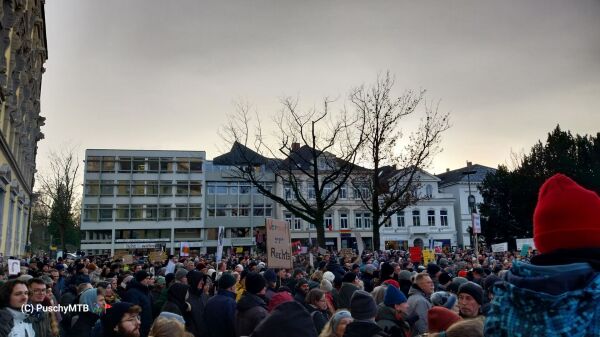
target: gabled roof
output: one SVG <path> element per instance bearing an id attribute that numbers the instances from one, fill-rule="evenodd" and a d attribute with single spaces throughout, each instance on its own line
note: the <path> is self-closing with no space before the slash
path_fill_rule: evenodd
<path id="1" fill-rule="evenodd" d="M 330 153 L 318 150 L 314 150 L 309 145 L 304 145 L 298 149 L 291 152 L 289 156 L 282 160 L 279 167 L 293 170 L 298 169 L 309 170 L 312 166 L 313 155 L 313 151 L 317 151 L 317 158 L 331 158 L 335 161 L 338 166 L 346 165 L 350 165 L 356 170 L 367 170 L 360 166 L 346 161 L 342 159 L 338 158 L 334 155 Z"/>
<path id="2" fill-rule="evenodd" d="M 218 165 L 245 165 L 249 164 L 258 165 L 263 165 L 267 163 L 269 159 L 252 150 L 240 143 L 236 141 L 229 152 L 222 155 L 218 156 L 213 159 L 213 164 Z"/>
<path id="3" fill-rule="evenodd" d="M 393 166 L 385 166 L 380 169 L 380 177 L 383 179 L 389 179 L 399 174 L 402 174 L 405 170 L 409 174 L 413 167 L 409 168 L 397 169 Z M 434 181 L 439 182 L 440 178 L 422 169 L 417 168 L 416 173 L 417 177 L 419 175 L 427 177 Z"/>
<path id="4" fill-rule="evenodd" d="M 462 183 L 462 182 L 467 183 L 469 179 L 473 183 L 479 183 L 483 181 L 486 175 L 490 172 L 495 173 L 496 169 L 478 164 L 474 164 L 469 167 L 465 167 L 443 173 L 436 176 L 441 179 L 440 186 L 445 186 L 453 184 Z M 470 174 L 470 178 L 463 172 L 474 171 L 476 173 Z"/>

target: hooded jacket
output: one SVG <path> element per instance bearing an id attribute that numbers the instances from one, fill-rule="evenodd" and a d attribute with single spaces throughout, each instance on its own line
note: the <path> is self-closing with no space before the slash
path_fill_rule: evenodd
<path id="1" fill-rule="evenodd" d="M 354 321 L 347 325 L 343 337 L 388 337 L 390 336 L 381 329 L 375 322 L 369 321 Z"/>
<path id="2" fill-rule="evenodd" d="M 337 306 L 338 309 L 346 309 L 350 308 L 350 302 L 351 298 L 355 291 L 360 290 L 357 286 L 352 283 L 343 282 L 341 287 L 339 291 L 339 296 Z"/>
<path id="3" fill-rule="evenodd" d="M 310 315 L 303 305 L 295 301 L 289 301 L 281 304 L 275 307 L 269 316 L 264 319 L 255 329 L 249 337 L 279 337 L 283 336 L 288 337 L 317 337 L 317 333 L 312 322 Z"/>
<path id="4" fill-rule="evenodd" d="M 260 296 L 247 292 L 245 293 L 237 304 L 235 319 L 235 325 L 236 337 L 245 336 L 249 336 L 258 325 L 268 314 L 265 301 Z"/>
<path id="5" fill-rule="evenodd" d="M 428 311 L 432 306 L 425 293 L 414 283 L 409 291 L 409 296 L 407 302 L 409 307 L 407 314 L 408 317 L 414 317 L 415 321 L 413 328 L 413 334 L 416 335 L 426 333 L 428 330 L 428 324 L 427 317 Z"/>
<path id="6" fill-rule="evenodd" d="M 562 265 L 541 266 L 517 262 L 513 262 L 513 267 L 506 275 L 505 282 L 494 284 L 494 298 L 491 303 L 489 312 L 485 324 L 485 336 L 516 336 L 557 336 L 588 337 L 600 335 L 600 280 L 600 272 L 594 270 L 589 263 L 574 263 Z"/>
<path id="7" fill-rule="evenodd" d="M 187 315 L 188 311 L 188 305 L 186 301 L 186 295 L 187 297 L 189 287 L 186 284 L 176 283 L 170 286 L 167 293 L 167 301 L 163 307 L 162 311 L 170 312 L 181 316 L 185 319 Z"/>
<path id="8" fill-rule="evenodd" d="M 191 305 L 191 310 L 189 315 L 190 319 L 186 321 L 186 329 L 196 337 L 202 337 L 206 336 L 207 332 L 206 324 L 203 318 L 208 296 L 204 293 L 203 289 L 198 289 L 198 285 L 200 281 L 206 281 L 206 275 L 199 271 L 190 271 L 187 276 L 190 287 L 189 290 L 190 295 L 187 301 Z"/>
<path id="9" fill-rule="evenodd" d="M 208 337 L 235 337 L 235 332 L 234 325 L 236 305 L 236 293 L 223 289 L 219 289 L 216 295 L 210 298 L 206 305 L 204 313 L 204 320 L 207 327 Z"/>
<path id="10" fill-rule="evenodd" d="M 410 327 L 409 327 L 408 323 L 402 320 L 398 320 L 396 317 L 396 313 L 395 309 L 386 305 L 382 303 L 378 305 L 378 309 L 376 319 L 377 325 L 383 329 L 387 333 L 392 337 L 404 337 L 409 336 Z"/>
<path id="11" fill-rule="evenodd" d="M 124 301 L 140 306 L 142 310 L 140 314 L 141 323 L 140 328 L 140 337 L 147 337 L 153 320 L 152 303 L 152 298 L 148 287 L 140 283 L 136 279 L 132 279 L 127 285 L 127 289 L 124 297 Z"/>

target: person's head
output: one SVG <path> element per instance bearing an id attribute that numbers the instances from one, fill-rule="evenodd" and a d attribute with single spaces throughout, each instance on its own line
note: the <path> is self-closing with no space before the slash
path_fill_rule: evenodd
<path id="1" fill-rule="evenodd" d="M 104 292 L 99 288 L 92 288 L 84 291 L 80 296 L 79 300 L 79 304 L 83 304 L 87 305 L 90 311 L 98 315 L 104 312 L 106 301 L 105 303 Z"/>
<path id="2" fill-rule="evenodd" d="M 296 292 L 300 292 L 304 295 L 306 295 L 309 291 L 310 288 L 307 280 L 303 278 L 302 278 L 298 280 L 296 284 Z"/>
<path id="3" fill-rule="evenodd" d="M 349 271 L 351 272 L 346 272 L 343 277 L 342 280 L 343 283 L 350 283 L 357 284 L 358 282 L 358 276 L 356 273 Z"/>
<path id="4" fill-rule="evenodd" d="M 262 275 L 258 273 L 254 272 L 249 272 L 246 276 L 245 287 L 247 292 L 257 295 L 264 295 L 266 291 L 266 281 Z"/>
<path id="5" fill-rule="evenodd" d="M 434 289 L 434 284 L 429 274 L 425 273 L 420 273 L 416 275 L 415 281 L 416 285 L 427 295 L 431 295 L 433 293 Z"/>
<path id="6" fill-rule="evenodd" d="M 267 269 L 263 274 L 263 276 L 265 279 L 268 287 L 274 288 L 276 284 L 277 280 L 277 276 L 274 270 L 272 269 Z"/>
<path id="7" fill-rule="evenodd" d="M 376 317 L 377 311 L 377 306 L 374 299 L 369 293 L 362 290 L 358 290 L 353 293 L 350 302 L 350 311 L 354 319 L 359 320 L 372 320 Z"/>
<path id="8" fill-rule="evenodd" d="M 294 301 L 293 297 L 292 296 L 289 292 L 285 291 L 280 291 L 282 292 L 275 293 L 272 297 L 270 301 L 268 303 L 267 309 L 270 313 L 271 312 L 279 305 L 288 302 Z"/>
<path id="9" fill-rule="evenodd" d="M 141 271 L 137 271 L 134 275 L 134 277 L 138 283 L 148 286 L 150 285 L 152 281 L 152 277 L 150 274 L 143 270 L 139 270 Z"/>
<path id="10" fill-rule="evenodd" d="M 311 290 L 310 290 L 306 296 L 305 300 L 307 304 L 311 305 L 319 309 L 320 310 L 326 310 L 327 308 L 327 300 L 325 296 L 325 292 L 319 289 L 315 288 Z"/>
<path id="11" fill-rule="evenodd" d="M 439 292 L 435 292 L 431 295 L 430 300 L 433 306 L 442 306 L 447 308 L 448 309 L 453 310 L 457 302 L 457 298 L 455 295 L 445 291 L 437 291 Z"/>
<path id="12" fill-rule="evenodd" d="M 43 302 L 46 296 L 46 286 L 45 282 L 41 279 L 39 278 L 33 278 L 28 281 L 30 297 L 32 302 L 35 303 L 39 303 Z"/>
<path id="13" fill-rule="evenodd" d="M 117 302 L 112 305 L 101 318 L 102 327 L 104 331 L 104 336 L 135 337 L 139 337 L 140 333 L 139 329 L 141 323 L 139 315 L 141 311 L 141 307 L 127 302 Z"/>
<path id="14" fill-rule="evenodd" d="M 19 311 L 23 305 L 27 304 L 29 297 L 29 291 L 26 283 L 17 279 L 13 279 L 6 282 L 0 286 L 0 307 L 3 308 L 9 307 Z"/>
<path id="15" fill-rule="evenodd" d="M 431 333 L 435 333 L 445 331 L 453 324 L 462 319 L 458 314 L 444 307 L 439 306 L 435 306 L 428 310 L 427 316 L 428 326 L 428 331 Z"/>
<path id="16" fill-rule="evenodd" d="M 484 337 L 484 321 L 480 319 L 466 319 L 464 320 L 460 320 L 453 324 L 446 330 L 445 335 L 447 337 Z"/>
<path id="17" fill-rule="evenodd" d="M 328 336 L 332 336 L 341 337 L 344 335 L 347 325 L 353 321 L 351 313 L 347 310 L 338 310 L 330 319 L 325 326 L 322 331 Z"/>
<path id="18" fill-rule="evenodd" d="M 60 275 L 57 269 L 51 269 L 50 272 L 50 276 L 54 283 L 56 283 L 59 279 Z"/>
<path id="19" fill-rule="evenodd" d="M 234 292 L 235 291 L 236 279 L 231 273 L 223 273 L 219 279 L 218 282 L 218 288 L 221 290 L 226 290 Z"/>
<path id="20" fill-rule="evenodd" d="M 188 284 L 187 276 L 188 272 L 188 270 L 184 269 L 180 269 L 176 271 L 175 275 L 175 279 L 177 283 Z"/>
<path id="21" fill-rule="evenodd" d="M 393 308 L 398 313 L 406 313 L 408 310 L 408 305 L 406 296 L 397 288 L 393 286 L 388 286 L 385 291 L 384 300 L 384 304 L 389 307 Z"/>
<path id="22" fill-rule="evenodd" d="M 84 291 L 88 289 L 92 288 L 92 287 L 91 283 L 82 283 L 77 286 L 77 294 L 81 294 Z"/>
<path id="23" fill-rule="evenodd" d="M 478 284 L 471 282 L 467 282 L 460 286 L 458 293 L 458 305 L 461 316 L 465 318 L 473 318 L 478 316 L 483 300 L 483 290 Z"/>
<path id="24" fill-rule="evenodd" d="M 181 322 L 176 319 L 168 318 L 158 316 L 154 321 L 150 329 L 149 337 L 193 337 L 193 335 L 185 330 L 185 325 Z"/>

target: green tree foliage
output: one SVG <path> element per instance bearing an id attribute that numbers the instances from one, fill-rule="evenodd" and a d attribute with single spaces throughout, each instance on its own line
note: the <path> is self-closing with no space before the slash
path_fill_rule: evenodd
<path id="1" fill-rule="evenodd" d="M 557 173 L 564 173 L 586 188 L 600 193 L 600 133 L 595 136 L 587 136 L 573 135 L 568 131 L 562 131 L 558 125 L 553 131 L 549 133 L 545 145 L 540 141 L 533 146 L 529 154 L 522 156 L 514 169 L 510 170 L 505 166 L 500 166 L 496 173 L 487 175 L 480 187 L 481 193 L 485 201 L 480 207 L 482 218 L 482 231 L 487 243 L 508 242 L 512 247 L 515 238 L 533 237 L 533 215 L 536 204 L 539 189 L 545 180 Z"/>

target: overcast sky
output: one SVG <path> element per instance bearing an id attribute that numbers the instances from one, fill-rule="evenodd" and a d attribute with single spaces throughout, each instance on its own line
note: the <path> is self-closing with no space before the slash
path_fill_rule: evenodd
<path id="1" fill-rule="evenodd" d="M 238 99 L 247 100 L 264 116 L 277 112 L 281 96 L 296 96 L 307 106 L 314 106 L 325 96 L 338 97 L 342 103 L 351 87 L 374 81 L 378 73 L 388 70 L 396 76 L 397 93 L 410 89 L 427 89 L 428 100 L 440 101 L 440 110 L 450 112 L 452 128 L 444 134 L 442 154 L 438 155 L 429 171 L 435 173 L 464 166 L 466 160 L 494 167 L 509 162 L 510 152 L 528 151 L 538 139 L 543 139 L 557 125 L 580 134 L 596 134 L 600 129 L 600 1 L 522 1 L 252 1 L 48 0 L 45 7 L 49 57 L 43 79 L 42 114 L 48 120 L 43 128 L 46 138 L 39 143 L 38 167 L 45 169 L 49 151 L 71 146 L 76 147 L 82 160 L 86 148 L 206 150 L 208 159 L 221 154 L 222 145 L 217 132 Z"/>

